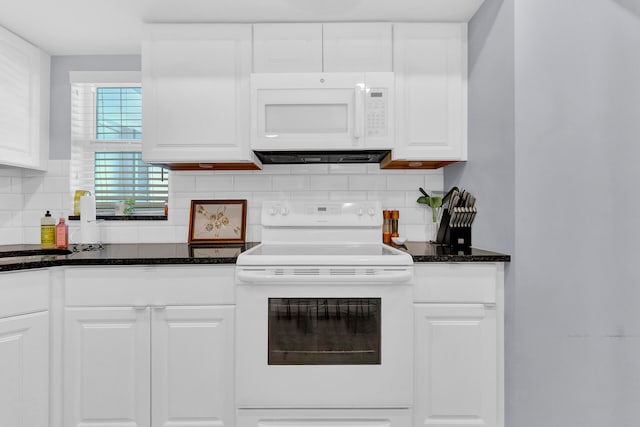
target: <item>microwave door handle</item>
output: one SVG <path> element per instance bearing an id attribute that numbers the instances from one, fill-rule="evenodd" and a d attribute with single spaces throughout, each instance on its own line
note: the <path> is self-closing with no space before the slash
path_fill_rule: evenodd
<path id="1" fill-rule="evenodd" d="M 362 136 L 362 132 L 364 112 L 363 110 L 364 106 L 364 98 L 365 92 L 363 84 L 357 84 L 355 91 L 355 103 L 354 138 L 359 140 Z"/>

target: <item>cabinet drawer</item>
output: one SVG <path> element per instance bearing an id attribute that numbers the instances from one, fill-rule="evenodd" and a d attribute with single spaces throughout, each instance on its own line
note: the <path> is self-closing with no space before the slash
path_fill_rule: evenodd
<path id="1" fill-rule="evenodd" d="M 65 270 L 65 300 L 67 306 L 134 306 L 157 305 L 189 305 L 234 304 L 234 266 L 229 266 L 195 266 L 173 267 L 156 266 L 134 267 L 100 267 L 96 268 L 72 267 Z"/>
<path id="2" fill-rule="evenodd" d="M 470 263 L 449 263 L 445 264 L 416 264 L 414 271 L 414 302 L 438 302 L 495 303 L 497 286 L 499 278 L 503 273 L 503 268 L 501 264 L 487 263 L 478 264 Z"/>
<path id="3" fill-rule="evenodd" d="M 49 270 L 27 271 L 0 273 L 0 318 L 11 316 L 48 310 L 49 306 Z"/>

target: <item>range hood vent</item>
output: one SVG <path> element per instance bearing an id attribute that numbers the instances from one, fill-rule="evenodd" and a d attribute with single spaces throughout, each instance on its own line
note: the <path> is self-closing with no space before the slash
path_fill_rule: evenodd
<path id="1" fill-rule="evenodd" d="M 362 150 L 358 151 L 255 151 L 256 155 L 263 164 L 311 164 L 334 163 L 380 163 L 383 158 L 389 153 L 389 150 Z"/>

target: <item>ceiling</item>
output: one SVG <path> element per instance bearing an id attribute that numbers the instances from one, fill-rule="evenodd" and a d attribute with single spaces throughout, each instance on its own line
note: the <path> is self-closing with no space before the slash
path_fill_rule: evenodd
<path id="1" fill-rule="evenodd" d="M 467 22 L 484 0 L 53 0 L 0 0 L 0 25 L 15 33 L 53 55 L 118 54 L 139 54 L 144 23 L 163 22 L 323 22 L 330 21 L 447 22 Z"/>

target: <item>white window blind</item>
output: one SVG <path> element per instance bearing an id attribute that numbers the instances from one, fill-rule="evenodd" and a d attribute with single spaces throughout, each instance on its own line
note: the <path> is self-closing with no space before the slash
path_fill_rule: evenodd
<path id="1" fill-rule="evenodd" d="M 140 152 L 95 152 L 94 184 L 97 209 L 112 209 L 115 202 L 131 199 L 135 201 L 136 210 L 163 209 L 164 202 L 167 198 L 167 188 L 168 172 L 161 168 L 152 166 L 142 162 Z"/>
<path id="2" fill-rule="evenodd" d="M 71 91 L 72 103 L 71 120 L 72 141 L 71 166 L 71 193 L 78 189 L 91 191 L 95 196 L 99 216 L 113 214 L 115 202 L 131 200 L 135 202 L 135 214 L 163 214 L 164 202 L 168 197 L 168 186 L 169 172 L 161 168 L 143 163 L 141 157 L 141 93 L 140 84 L 129 82 L 121 83 L 110 81 L 106 83 L 94 82 L 83 72 L 83 78 L 72 80 Z"/>

